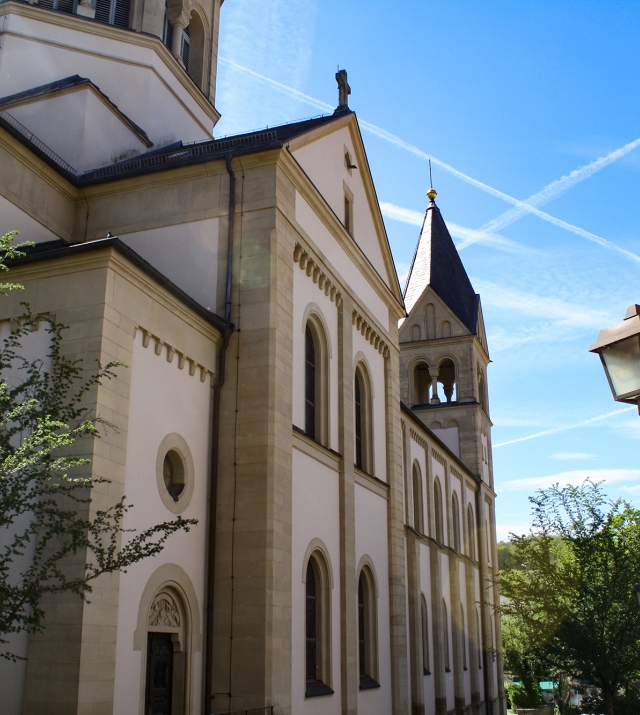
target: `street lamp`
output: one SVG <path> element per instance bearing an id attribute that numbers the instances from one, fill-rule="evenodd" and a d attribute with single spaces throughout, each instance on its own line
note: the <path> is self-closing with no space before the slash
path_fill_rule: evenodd
<path id="1" fill-rule="evenodd" d="M 633 305 L 628 308 L 624 321 L 604 329 L 600 332 L 597 342 L 590 347 L 589 351 L 599 354 L 615 400 L 621 402 L 637 404 L 640 412 L 640 305 Z"/>
<path id="2" fill-rule="evenodd" d="M 640 607 L 640 584 L 638 584 L 634 586 L 634 592 L 638 600 L 639 605 Z"/>

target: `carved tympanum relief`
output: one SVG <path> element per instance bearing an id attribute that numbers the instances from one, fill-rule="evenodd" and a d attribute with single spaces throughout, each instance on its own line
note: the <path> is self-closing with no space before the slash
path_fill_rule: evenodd
<path id="1" fill-rule="evenodd" d="M 176 603 L 170 594 L 163 592 L 155 597 L 150 610 L 149 621 L 149 626 L 160 627 L 179 628 L 181 625 L 180 612 Z"/>

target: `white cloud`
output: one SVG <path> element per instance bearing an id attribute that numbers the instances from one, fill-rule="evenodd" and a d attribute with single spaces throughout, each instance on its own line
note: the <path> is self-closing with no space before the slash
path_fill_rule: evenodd
<path id="1" fill-rule="evenodd" d="M 530 530 L 530 523 L 526 522 L 514 524 L 504 524 L 497 522 L 496 525 L 496 536 L 498 541 L 509 541 L 511 533 L 518 535 L 528 534 Z"/>
<path id="2" fill-rule="evenodd" d="M 589 425 L 596 422 L 607 419 L 613 416 L 636 409 L 636 406 L 619 409 L 576 423 L 560 426 L 532 434 L 527 436 L 514 439 L 493 445 L 493 449 L 549 435 L 554 434 Z"/>
<path id="3" fill-rule="evenodd" d="M 554 459 L 561 460 L 590 460 L 598 458 L 598 455 L 594 454 L 577 452 L 565 452 L 561 453 L 558 453 L 550 456 Z"/>
<path id="4" fill-rule="evenodd" d="M 527 317 L 553 321 L 556 329 L 560 325 L 572 328 L 585 328 L 598 330 L 602 326 L 616 321 L 613 315 L 607 311 L 599 310 L 566 301 L 553 297 L 543 296 L 511 288 L 478 278 L 471 278 L 472 282 L 477 292 L 481 293 L 483 306 L 491 306 L 502 311 L 512 311 Z M 533 331 L 537 332 L 538 328 L 533 327 Z"/>
<path id="5" fill-rule="evenodd" d="M 640 480 L 640 469 L 593 469 L 589 470 L 573 470 L 541 477 L 526 478 L 507 481 L 497 485 L 496 492 L 508 492 L 533 491 L 550 487 L 557 483 L 561 486 L 570 485 L 577 486 L 581 484 L 588 478 L 595 482 L 603 481 L 609 484 L 633 480 Z"/>

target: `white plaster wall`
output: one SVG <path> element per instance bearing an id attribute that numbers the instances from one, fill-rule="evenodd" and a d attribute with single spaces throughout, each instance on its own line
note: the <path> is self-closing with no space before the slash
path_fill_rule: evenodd
<path id="1" fill-rule="evenodd" d="M 373 563 L 378 587 L 377 611 L 378 621 L 378 660 L 380 688 L 358 692 L 358 711 L 370 715 L 386 715 L 391 712 L 390 621 L 388 559 L 387 501 L 363 486 L 356 484 L 355 491 L 355 550 L 356 566 L 364 555 L 369 556 Z M 358 608 L 356 602 L 353 609 Z"/>
<path id="2" fill-rule="evenodd" d="M 52 150 L 79 172 L 102 166 L 147 151 L 148 147 L 134 130 L 90 87 L 86 86 L 76 90 L 60 93 L 22 104 L 9 107 L 7 111 Z"/>
<path id="3" fill-rule="evenodd" d="M 354 360 L 360 352 L 365 356 L 372 387 L 372 404 L 373 426 L 372 424 L 374 461 L 373 476 L 387 482 L 386 447 L 386 416 L 385 393 L 384 358 L 365 338 L 354 325 L 352 329 L 353 350 Z M 355 361 L 351 372 L 355 375 Z"/>
<path id="4" fill-rule="evenodd" d="M 345 160 L 345 149 L 350 152 L 352 163 L 359 163 L 355 156 L 354 147 L 348 127 L 344 127 L 293 152 L 294 156 L 304 169 L 339 219 L 344 221 L 344 211 L 345 183 L 353 196 L 353 238 L 388 286 L 389 282 L 369 202 L 367 198 L 362 177 L 365 166 L 348 171 Z"/>
<path id="5" fill-rule="evenodd" d="M 295 219 L 299 226 L 320 249 L 326 258 L 331 269 L 342 278 L 344 284 L 348 286 L 358 297 L 361 305 L 365 306 L 385 330 L 389 330 L 389 311 L 387 306 L 368 281 L 366 277 L 354 263 L 303 197 L 296 190 L 295 199 Z"/>
<path id="6" fill-rule="evenodd" d="M 292 713 L 299 715 L 338 715 L 341 711 L 340 657 L 340 574 L 339 479 L 339 473 L 294 448 L 292 452 L 292 689 Z M 305 609 L 304 558 L 308 547 L 313 538 L 320 538 L 328 550 L 333 574 L 333 588 L 331 593 L 332 671 L 331 687 L 335 691 L 333 695 L 306 699 L 305 694 Z"/>
<path id="7" fill-rule="evenodd" d="M 425 711 L 427 713 L 435 713 L 435 655 L 433 626 L 434 622 L 431 583 L 431 564 L 429 547 L 425 544 L 420 544 L 420 565 L 421 589 L 427 603 L 428 618 L 429 646 L 429 654 L 430 658 L 429 669 L 432 674 L 427 676 L 423 676 Z"/>
<path id="8" fill-rule="evenodd" d="M 145 676 L 141 669 L 143 651 L 133 650 L 133 634 L 136 629 L 139 605 L 144 588 L 151 575 L 164 563 L 178 564 L 188 575 L 197 595 L 198 603 L 190 606 L 198 609 L 203 625 L 204 579 L 208 461 L 208 447 L 211 389 L 209 381 L 201 382 L 198 375 L 190 376 L 187 368 L 179 370 L 177 359 L 168 364 L 165 354 L 155 355 L 152 342 L 146 349 L 142 345 L 142 332 L 135 339 L 131 372 L 130 411 L 128 427 L 125 492 L 128 502 L 135 506 L 125 517 L 123 527 L 143 529 L 176 517 L 164 507 L 157 487 L 156 474 L 156 459 L 161 442 L 169 434 L 175 432 L 181 435 L 189 446 L 194 465 L 195 485 L 191 502 L 181 516 L 199 519 L 199 524 L 188 533 L 181 532 L 171 536 L 161 554 L 136 565 L 120 576 L 113 715 L 135 715 L 138 711 Z M 192 665 L 193 678 L 190 685 L 193 699 L 193 712 L 200 712 L 202 652 L 196 652 Z"/>
<path id="9" fill-rule="evenodd" d="M 31 241 L 38 243 L 46 241 L 57 240 L 59 237 L 39 222 L 3 196 L 0 196 L 0 235 L 4 235 L 10 231 L 15 230 L 19 231 L 19 235 L 14 239 L 16 243 L 24 241 Z"/>
<path id="10" fill-rule="evenodd" d="M 205 112 L 196 99 L 198 91 L 195 87 L 189 90 L 177 81 L 165 53 L 127 42 L 55 24 L 51 13 L 44 12 L 43 17 L 49 21 L 37 20 L 11 13 L 6 16 L 0 60 L 0 96 L 6 96 L 77 74 L 90 79 L 128 116 L 146 131 L 156 146 L 180 139 L 186 142 L 211 138 L 213 121 L 210 112 Z"/>
<path id="11" fill-rule="evenodd" d="M 24 660 L 16 662 L 0 659 L 0 692 L 2 700 L 1 715 L 22 715 L 24 687 L 26 676 L 27 662 Z M 50 334 L 45 330 L 46 325 L 42 323 L 38 331 L 31 333 L 22 340 L 23 349 L 22 354 L 29 361 L 43 359 L 43 370 L 49 372 L 51 368 L 51 360 L 46 357 L 50 344 Z M 0 647 L 4 650 L 25 659 L 28 656 L 28 633 L 23 632 L 4 636 L 9 643 Z M 16 559 L 9 571 L 10 582 L 32 563 L 36 544 L 32 541 L 24 550 L 24 556 L 20 559 Z M 23 515 L 14 522 L 14 529 L 0 531 L 0 549 L 9 544 L 14 534 L 27 529 L 31 520 L 28 515 Z M 27 377 L 22 371 L 14 370 L 4 377 L 11 386 L 16 386 Z M 0 344 L 9 336 L 11 329 L 11 321 L 1 321 L 0 326 Z"/>
<path id="12" fill-rule="evenodd" d="M 213 218 L 141 231 L 120 235 L 121 240 L 202 306 L 215 312 L 217 289 L 219 240 L 218 240 L 219 218 Z"/>
<path id="13" fill-rule="evenodd" d="M 292 395 L 293 413 L 293 423 L 304 431 L 305 421 L 305 333 L 307 309 L 313 304 L 319 308 L 326 329 L 329 355 L 329 425 L 330 447 L 337 452 L 339 447 L 338 418 L 338 316 L 335 304 L 304 271 L 295 264 L 293 278 L 293 391 Z"/>
<path id="14" fill-rule="evenodd" d="M 454 683 L 453 639 L 452 618 L 452 608 L 450 591 L 449 572 L 449 560 L 446 554 L 438 553 L 438 559 L 441 573 L 440 574 L 442 589 L 442 596 L 447 606 L 448 630 L 450 661 L 450 668 L 451 672 L 444 674 L 446 698 L 447 702 L 447 710 L 453 709 L 455 700 Z"/>
<path id="15" fill-rule="evenodd" d="M 439 429 L 432 429 L 433 433 L 458 457 L 460 456 L 459 433 L 459 429 L 456 425 L 455 427 L 451 427 Z"/>

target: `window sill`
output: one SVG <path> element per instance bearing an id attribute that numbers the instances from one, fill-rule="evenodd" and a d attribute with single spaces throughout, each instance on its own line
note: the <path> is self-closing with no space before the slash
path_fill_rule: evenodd
<path id="1" fill-rule="evenodd" d="M 307 680 L 306 684 L 305 693 L 305 697 L 309 698 L 335 694 L 334 691 L 328 686 L 322 682 L 318 681 Z"/>
<path id="2" fill-rule="evenodd" d="M 361 470 L 354 465 L 355 469 L 354 468 L 355 482 L 369 489 L 386 499 L 388 499 L 389 485 L 385 482 Z"/>
<path id="3" fill-rule="evenodd" d="M 368 676 L 360 676 L 359 689 L 362 690 L 367 690 L 379 688 L 381 687 L 379 683 L 374 679 Z"/>
<path id="4" fill-rule="evenodd" d="M 338 453 L 314 440 L 304 433 L 301 429 L 292 424 L 293 436 L 293 446 L 302 452 L 322 463 L 334 470 L 338 469 L 342 458 Z"/>

